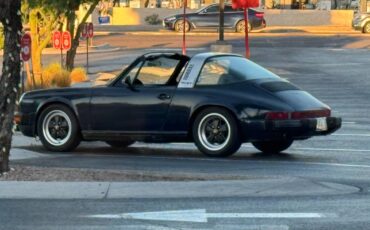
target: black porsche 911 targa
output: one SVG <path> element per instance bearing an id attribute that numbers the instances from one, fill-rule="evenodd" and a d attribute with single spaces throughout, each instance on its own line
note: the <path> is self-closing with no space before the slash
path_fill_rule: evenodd
<path id="1" fill-rule="evenodd" d="M 113 147 L 127 147 L 136 141 L 151 142 L 194 142 L 201 152 L 209 156 L 219 157 L 233 155 L 244 142 L 250 142 L 262 152 L 276 153 L 285 150 L 296 140 L 302 140 L 318 135 L 328 135 L 341 127 L 341 118 L 332 117 L 330 108 L 305 91 L 241 56 L 230 54 L 203 53 L 190 57 L 173 53 L 150 53 L 139 57 L 119 75 L 105 86 L 86 88 L 64 88 L 34 91 L 26 93 L 21 97 L 20 110 L 21 121 L 19 127 L 24 135 L 33 137 L 38 135 L 45 148 L 52 151 L 70 151 L 77 147 L 81 141 L 105 141 Z"/>

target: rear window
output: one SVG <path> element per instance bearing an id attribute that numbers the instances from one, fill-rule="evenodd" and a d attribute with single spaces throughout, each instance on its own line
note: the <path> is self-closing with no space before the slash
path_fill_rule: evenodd
<path id="1" fill-rule="evenodd" d="M 229 84 L 251 80 L 269 78 L 279 78 L 278 76 L 266 69 L 260 66 L 255 63 L 244 58 L 232 56 L 222 56 L 209 59 L 203 67 L 197 82 L 197 85 L 216 85 Z"/>

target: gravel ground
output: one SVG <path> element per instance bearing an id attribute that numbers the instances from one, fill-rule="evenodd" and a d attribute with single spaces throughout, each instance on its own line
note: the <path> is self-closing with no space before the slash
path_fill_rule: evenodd
<path id="1" fill-rule="evenodd" d="M 133 171 L 111 170 L 95 170 L 87 169 L 65 168 L 37 167 L 31 166 L 27 166 L 12 164 L 10 172 L 0 175 L 0 181 L 89 181 L 87 182 L 100 181 L 121 182 L 128 181 L 178 181 L 223 180 L 251 179 L 250 177 L 242 176 L 229 176 L 219 175 L 197 174 L 166 174 L 151 172 Z"/>

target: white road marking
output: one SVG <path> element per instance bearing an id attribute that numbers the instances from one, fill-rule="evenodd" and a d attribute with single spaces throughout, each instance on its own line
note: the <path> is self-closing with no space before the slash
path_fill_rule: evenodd
<path id="1" fill-rule="evenodd" d="M 330 134 L 333 136 L 349 136 L 364 137 L 370 137 L 370 134 L 346 134 L 348 133 L 343 134 L 339 133 L 340 134 Z"/>
<path id="2" fill-rule="evenodd" d="M 91 218 L 114 219 L 130 219 L 145 220 L 168 221 L 172 221 L 193 222 L 204 223 L 208 222 L 208 218 L 289 218 L 293 219 L 300 218 L 314 218 L 335 217 L 335 214 L 309 213 L 209 213 L 204 209 L 196 209 L 192 210 L 180 210 L 170 211 L 148 212 L 129 213 L 113 214 L 108 214 L 88 215 L 82 217 Z"/>
<path id="3" fill-rule="evenodd" d="M 342 121 L 342 124 L 357 124 L 357 122 L 356 122 Z"/>
<path id="4" fill-rule="evenodd" d="M 328 151 L 345 152 L 370 152 L 370 150 L 368 149 L 340 149 L 324 148 L 295 148 L 293 149 L 300 150 L 317 151 Z"/>

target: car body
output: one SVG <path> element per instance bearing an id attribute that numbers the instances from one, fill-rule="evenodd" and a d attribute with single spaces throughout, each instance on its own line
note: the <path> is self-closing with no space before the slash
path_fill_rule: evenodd
<path id="1" fill-rule="evenodd" d="M 201 28 L 219 28 L 219 4 L 212 4 L 202 8 L 194 13 L 190 13 L 186 14 L 186 32 L 192 29 Z M 233 29 L 238 32 L 245 32 L 244 23 L 244 13 L 242 9 L 238 9 L 234 10 L 230 4 L 225 4 L 224 17 L 224 27 Z M 266 22 L 264 18 L 264 13 L 255 9 L 249 9 L 248 14 L 249 30 L 262 28 L 266 27 Z M 163 22 L 163 26 L 166 28 L 177 31 L 179 32 L 183 30 L 183 14 L 177 14 L 164 18 Z"/>
<path id="2" fill-rule="evenodd" d="M 331 111 L 329 107 L 301 89 L 251 61 L 239 55 L 215 53 L 203 53 L 190 57 L 173 53 L 150 53 L 139 57 L 119 75 L 105 86 L 86 88 L 66 88 L 42 90 L 25 93 L 20 100 L 20 110 L 21 122 L 19 126 L 24 135 L 33 137 L 38 135 L 47 149 L 55 151 L 67 151 L 76 147 L 81 140 L 90 141 L 100 140 L 116 147 L 125 147 L 136 141 L 153 142 L 194 142 L 203 153 L 210 156 L 228 156 L 237 151 L 242 143 L 251 142 L 262 152 L 280 152 L 289 147 L 294 140 L 302 140 L 318 135 L 328 135 L 341 127 L 341 118 L 331 117 Z"/>
<path id="3" fill-rule="evenodd" d="M 370 13 L 358 13 L 360 12 L 356 13 L 355 12 L 354 17 L 352 23 L 352 27 L 356 30 L 360 31 L 364 33 L 370 33 Z"/>

